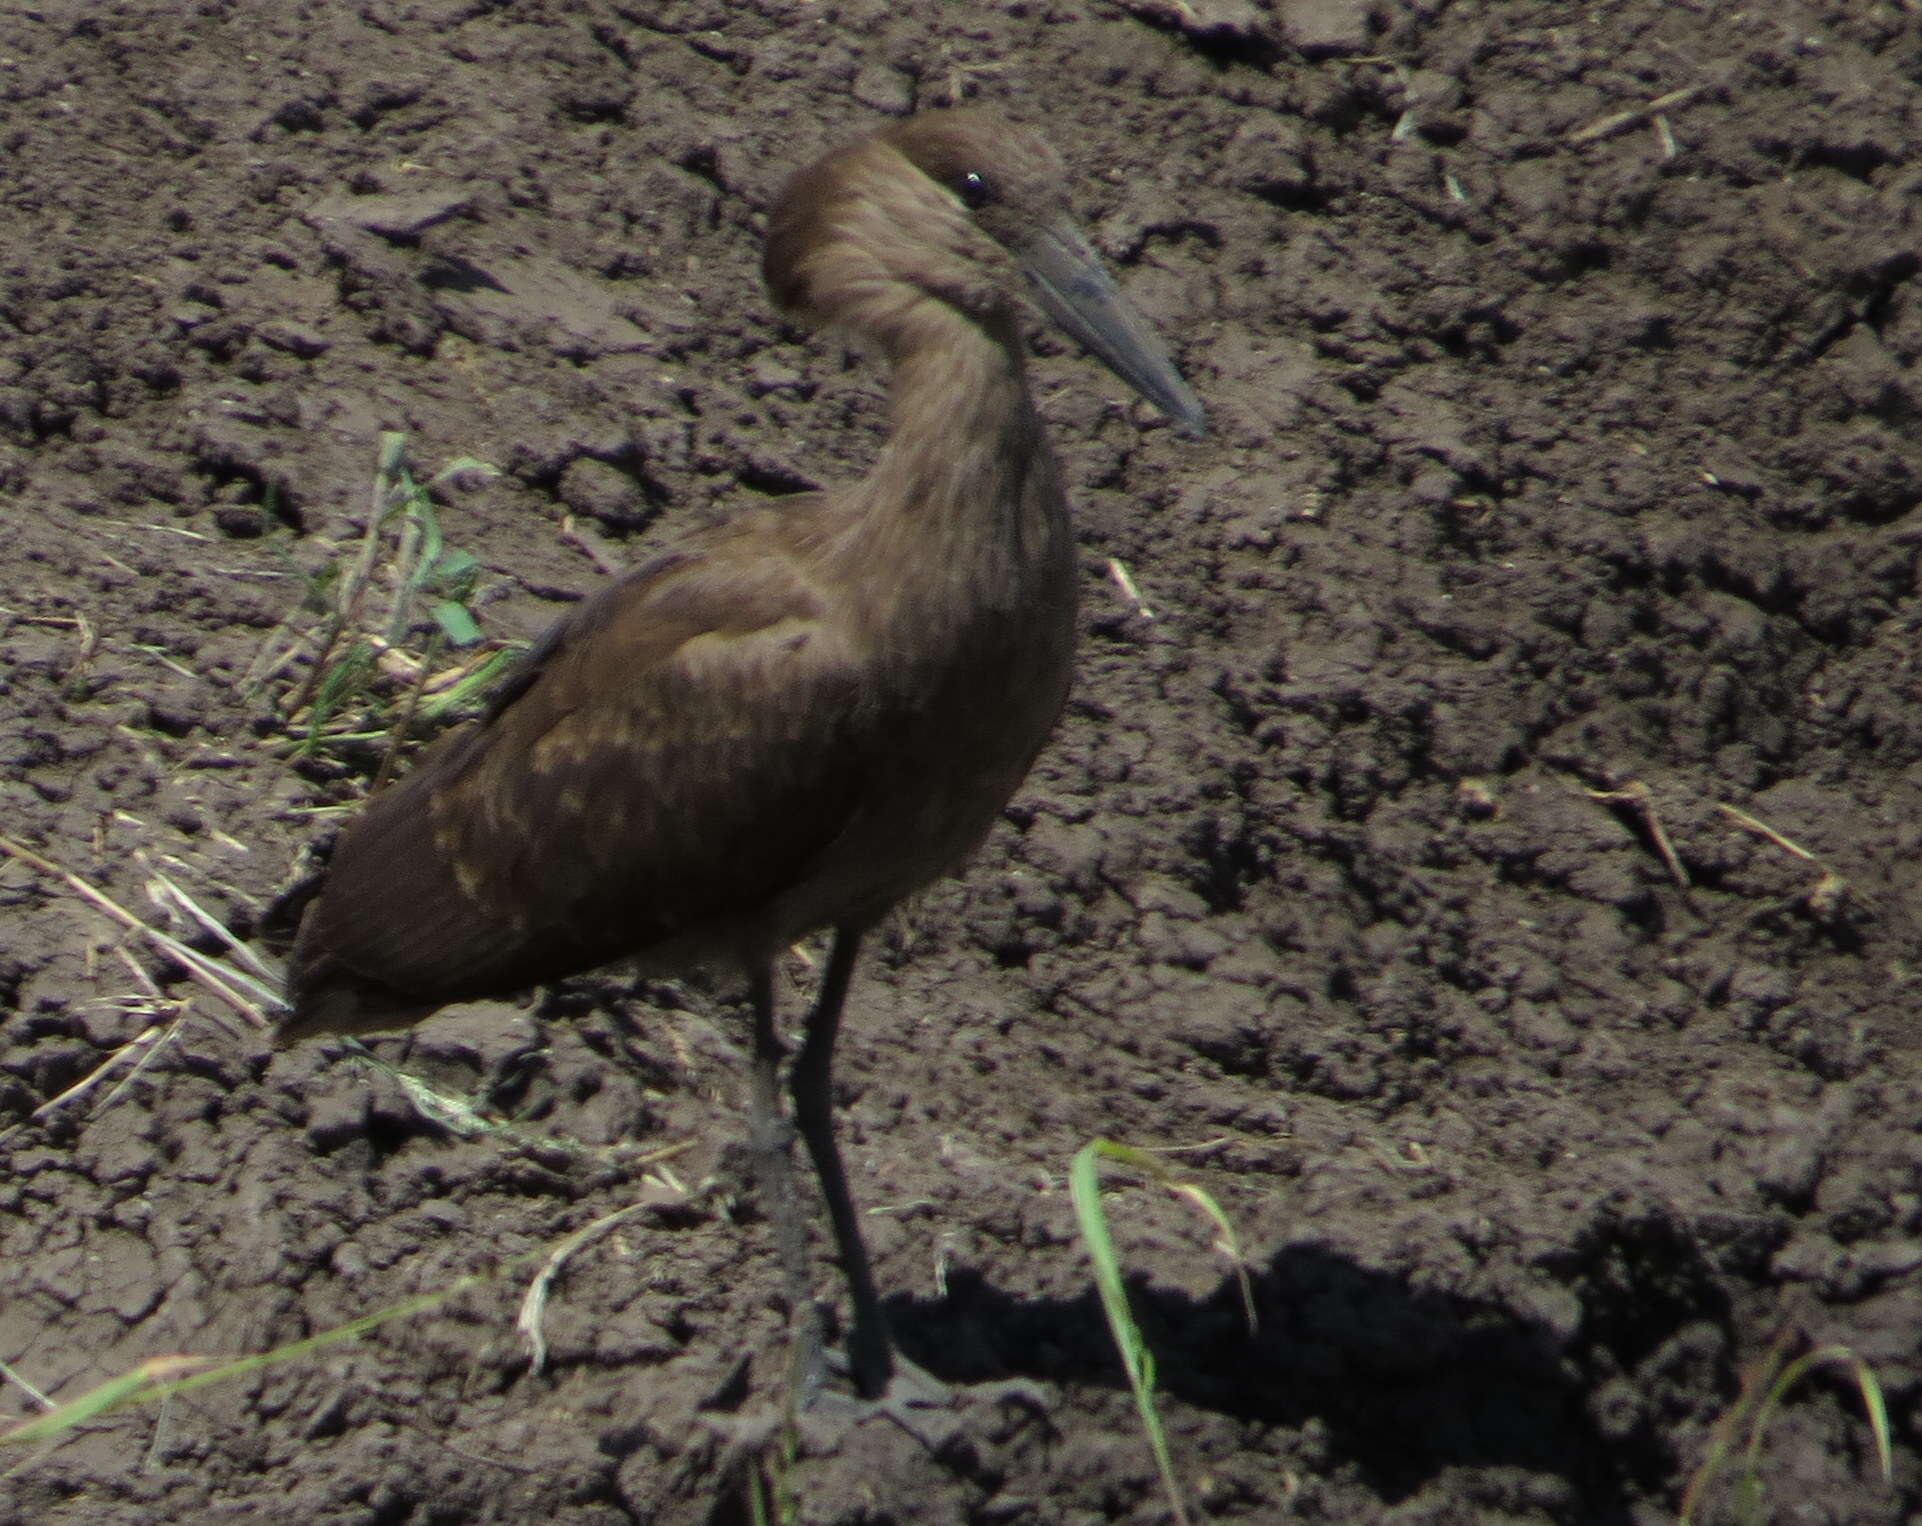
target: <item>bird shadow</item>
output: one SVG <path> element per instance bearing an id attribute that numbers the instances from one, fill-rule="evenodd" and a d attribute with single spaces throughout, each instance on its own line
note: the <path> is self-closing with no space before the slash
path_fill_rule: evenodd
<path id="1" fill-rule="evenodd" d="M 1605 1437 L 1592 1415 L 1596 1377 L 1584 1347 L 1542 1321 L 1498 1302 L 1412 1288 L 1401 1278 L 1319 1245 L 1284 1247 L 1251 1277 L 1258 1324 L 1250 1329 L 1236 1278 L 1229 1277 L 1203 1297 L 1132 1280 L 1129 1297 L 1143 1337 L 1156 1358 L 1159 1396 L 1235 1420 L 1298 1429 L 1317 1423 L 1318 1473 L 1348 1466 L 1386 1503 L 1403 1501 L 1447 1469 L 1510 1468 L 1562 1477 L 1595 1526 L 1625 1526 L 1631 1518 L 1626 1483 L 1659 1488 L 1674 1462 L 1659 1436 Z M 946 1381 L 962 1384 L 1019 1376 L 1068 1387 L 1126 1384 L 1094 1289 L 1072 1299 L 1024 1297 L 996 1286 L 977 1271 L 950 1270 L 945 1298 L 890 1298 L 889 1313 L 902 1352 Z M 1698 1305 L 1692 1317 L 1715 1317 Z"/>

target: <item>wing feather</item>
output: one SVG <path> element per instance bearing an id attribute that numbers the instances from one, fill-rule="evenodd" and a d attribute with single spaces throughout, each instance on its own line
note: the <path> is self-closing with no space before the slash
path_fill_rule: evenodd
<path id="1" fill-rule="evenodd" d="M 374 799 L 341 840 L 320 897 L 309 912 L 294 953 L 292 983 L 303 1009 L 349 985 L 429 1003 L 504 992 L 743 921 L 794 884 L 846 826 L 862 794 L 857 767 L 861 662 L 828 604 L 790 559 L 772 552 L 721 567 L 696 554 L 666 557 L 615 583 L 556 623 L 531 651 L 481 720 L 436 744 L 412 773 Z"/>

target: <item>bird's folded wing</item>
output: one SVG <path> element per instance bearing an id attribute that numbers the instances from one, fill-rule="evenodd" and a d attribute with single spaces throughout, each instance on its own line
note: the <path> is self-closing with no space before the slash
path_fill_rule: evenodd
<path id="1" fill-rule="evenodd" d="M 342 841 L 294 956 L 296 992 L 344 978 L 439 1002 L 518 988 L 754 914 L 799 879 L 845 827 L 860 796 L 861 662 L 826 601 L 789 559 L 773 552 L 751 560 L 670 556 L 610 586 L 566 618 L 535 647 L 483 721 L 442 740 L 408 777 L 376 798 Z"/>

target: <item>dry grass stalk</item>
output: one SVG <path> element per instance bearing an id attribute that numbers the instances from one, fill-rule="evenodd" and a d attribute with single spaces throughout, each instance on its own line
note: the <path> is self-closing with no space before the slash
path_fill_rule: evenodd
<path id="1" fill-rule="evenodd" d="M 1605 138 L 1689 105 L 1706 93 L 1708 85 L 1698 83 L 1669 92 L 1638 106 L 1604 116 L 1569 134 L 1567 140 L 1570 144 L 1583 144 Z"/>
<path id="2" fill-rule="evenodd" d="M 1652 791 L 1642 781 L 1634 780 L 1615 790 L 1584 790 L 1588 797 L 1603 803 L 1625 804 L 1634 808 L 1642 821 L 1671 876 L 1683 890 L 1691 889 L 1691 881 L 1663 826 L 1655 809 Z"/>
<path id="3" fill-rule="evenodd" d="M 686 1191 L 670 1174 L 664 1173 L 646 1178 L 647 1192 L 641 1199 L 597 1219 L 570 1234 L 555 1245 L 528 1286 L 515 1325 L 529 1344 L 531 1373 L 543 1372 L 548 1353 L 543 1330 L 544 1314 L 553 1283 L 568 1259 L 577 1251 L 635 1213 L 673 1201 L 685 1200 Z M 647 1155 L 643 1161 L 662 1161 L 691 1147 L 686 1141 Z"/>
<path id="4" fill-rule="evenodd" d="M 144 852 L 136 852 L 136 858 L 152 877 L 151 894 L 157 889 L 160 894 L 184 910 L 198 925 L 218 939 L 250 970 L 260 979 L 271 984 L 277 981 L 277 975 L 253 949 L 235 937 L 228 928 L 187 894 L 174 880 L 150 861 Z"/>
<path id="5" fill-rule="evenodd" d="M 0 852 L 67 883 L 73 892 L 123 926 L 142 935 L 160 951 L 183 966 L 198 983 L 258 1030 L 270 1025 L 262 1006 L 279 1006 L 280 998 L 274 990 L 244 973 L 215 961 L 144 921 L 78 875 L 9 838 L 0 835 Z"/>
<path id="6" fill-rule="evenodd" d="M 1108 557 L 1106 564 L 1110 576 L 1124 597 L 1132 604 L 1137 615 L 1145 620 L 1154 620 L 1154 611 L 1146 602 L 1126 565 L 1116 558 Z"/>
<path id="7" fill-rule="evenodd" d="M 114 1069 L 161 1038 L 165 1030 L 157 1023 L 149 1026 L 133 1039 L 112 1052 L 100 1066 L 64 1091 L 42 1103 L 20 1121 L 0 1131 L 0 1141 L 4 1141 L 21 1128 L 48 1115 L 61 1106 L 87 1094 Z"/>
<path id="8" fill-rule="evenodd" d="M 1852 895 L 1864 905 L 1873 906 L 1873 900 L 1812 852 L 1751 814 L 1729 804 L 1718 802 L 1718 809 L 1739 826 L 1813 866 L 1821 872 L 1821 878 L 1803 897 L 1812 912 L 1821 917 L 1832 916 L 1844 899 Z"/>

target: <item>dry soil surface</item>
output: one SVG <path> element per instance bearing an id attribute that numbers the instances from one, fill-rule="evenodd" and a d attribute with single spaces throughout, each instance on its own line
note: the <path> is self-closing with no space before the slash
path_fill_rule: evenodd
<path id="1" fill-rule="evenodd" d="M 1046 1403 L 976 1403 L 934 1450 L 887 1423 L 821 1429 L 775 1474 L 801 1522 L 1147 1522 L 1171 1519 L 1100 1312 L 1064 1185 L 1070 1157 L 1095 1136 L 1166 1148 L 1239 1229 L 1257 1323 L 1191 1204 L 1119 1178 L 1110 1203 L 1191 1512 L 1205 1521 L 1666 1522 L 1750 1375 L 1815 1346 L 1846 1346 L 1880 1377 L 1896 1451 L 1883 1484 L 1855 1383 L 1832 1365 L 1794 1385 L 1758 1449 L 1765 1520 L 1882 1523 L 1922 1513 L 1922 927 L 1922 707 L 1917 675 L 1922 485 L 1922 17 L 1911 3 L 1385 1 L 367 0 L 0 4 L 0 829 L 158 924 L 212 947 L 156 875 L 249 936 L 298 852 L 367 789 L 365 758 L 295 758 L 277 715 L 306 660 L 253 683 L 314 573 L 354 557 L 382 431 L 402 431 L 420 473 L 467 454 L 499 467 L 437 490 L 448 538 L 483 564 L 474 605 L 490 638 L 523 639 L 670 531 L 734 505 L 859 474 L 886 429 L 877 364 L 775 319 L 755 277 L 765 209 L 788 170 L 891 113 L 972 98 L 1045 125 L 1072 164 L 1088 225 L 1213 410 L 1214 434 L 1184 441 L 1066 342 L 1036 333 L 1034 376 L 1071 476 L 1086 571 L 1080 684 L 1055 740 L 978 860 L 903 916 L 858 975 L 840 1076 L 843 1132 L 904 1349 L 950 1383 L 1029 1379 Z M 477 1277 L 459 1296 L 292 1360 L 93 1418 L 0 1457 L 0 1521 L 667 1524 L 748 1519 L 741 1435 L 781 1393 L 786 1329 L 770 1237 L 743 1184 L 743 1028 L 722 996 L 611 979 L 444 1015 L 376 1054 L 513 1124 L 480 1132 L 435 1119 L 397 1077 L 324 1042 L 280 1054 L 54 875 L 16 858 L 0 869 L 0 1418 L 24 1419 L 156 1357 L 253 1354 Z M 554 1278 L 537 1370 L 514 1317 L 546 1246 L 630 1205 Z"/>

